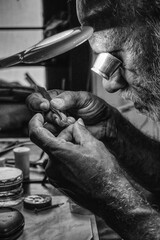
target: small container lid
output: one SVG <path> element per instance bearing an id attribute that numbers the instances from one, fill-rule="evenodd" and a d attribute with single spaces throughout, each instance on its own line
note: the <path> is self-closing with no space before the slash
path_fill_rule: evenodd
<path id="1" fill-rule="evenodd" d="M 9 191 L 7 187 L 4 191 L 0 191 L 0 200 L 1 202 L 1 198 L 5 197 L 12 196 L 19 194 L 20 190 L 21 192 L 23 188 L 22 189 L 22 184 L 18 185 L 16 186 L 18 187 L 11 189 L 11 187 Z"/>
<path id="2" fill-rule="evenodd" d="M 9 239 L 16 239 L 22 232 L 24 225 L 24 218 L 22 214 L 22 213 L 15 209 L 10 207 L 4 207 L 0 208 L 0 239 L 4 239 L 2 240 Z"/>
<path id="3" fill-rule="evenodd" d="M 22 182 L 23 178 L 23 174 L 21 170 L 17 168 L 4 167 L 0 167 L 0 190 L 5 187 L 9 186 L 13 186 L 18 184 Z"/>
<path id="4" fill-rule="evenodd" d="M 30 195 L 24 198 L 24 208 L 31 210 L 39 209 L 50 206 L 52 202 L 52 199 L 50 195 L 40 194 L 36 194 L 38 195 Z"/>
<path id="5" fill-rule="evenodd" d="M 26 153 L 30 152 L 30 148 L 26 147 L 16 147 L 18 148 L 14 148 L 13 151 L 14 153 L 18 153 L 20 154 L 23 153 L 21 154 Z"/>

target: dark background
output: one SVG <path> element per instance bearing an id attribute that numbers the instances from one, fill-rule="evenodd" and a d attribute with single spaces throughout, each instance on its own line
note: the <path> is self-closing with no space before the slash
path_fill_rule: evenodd
<path id="1" fill-rule="evenodd" d="M 90 73 L 91 51 L 88 41 L 77 48 L 69 52 L 55 58 L 47 62 L 46 65 L 47 84 L 48 89 L 56 88 L 60 88 L 74 90 L 86 90 L 90 91 L 91 89 Z M 44 35 L 53 34 L 63 31 L 67 29 L 76 27 L 80 25 L 77 18 L 76 13 L 76 1 L 56 0 L 46 0 L 48 1 L 43 0 L 44 18 L 44 26 L 50 23 L 49 22 L 53 20 L 58 19 L 62 20 L 62 24 L 56 27 L 58 28 L 53 29 L 49 32 L 44 32 Z"/>

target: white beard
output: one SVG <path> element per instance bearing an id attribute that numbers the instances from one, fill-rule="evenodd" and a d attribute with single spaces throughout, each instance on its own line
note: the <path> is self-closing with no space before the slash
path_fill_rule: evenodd
<path id="1" fill-rule="evenodd" d="M 151 98 L 149 92 L 147 96 L 147 98 L 145 94 L 144 95 L 142 90 L 141 94 L 137 92 L 131 88 L 130 88 L 123 91 L 121 91 L 122 98 L 129 100 L 133 102 L 136 109 L 143 114 L 144 114 L 150 118 L 155 121 L 160 121 L 160 100 L 156 95 L 155 98 L 153 94 L 152 94 Z"/>

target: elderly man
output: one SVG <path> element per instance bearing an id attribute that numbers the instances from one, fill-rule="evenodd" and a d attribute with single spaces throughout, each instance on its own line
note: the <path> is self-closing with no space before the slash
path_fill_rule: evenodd
<path id="1" fill-rule="evenodd" d="M 49 92 L 53 99 L 50 104 L 61 111 L 66 111 L 68 115 L 65 120 L 66 127 L 62 126 L 60 119 L 49 111 L 50 103 L 37 93 L 28 97 L 28 105 L 33 111 L 46 111 L 45 119 L 39 112 L 32 119 L 29 126 L 31 139 L 49 155 L 50 159 L 46 169 L 47 174 L 52 184 L 60 188 L 75 201 L 87 208 L 104 219 L 123 239 L 146 240 L 160 239 L 160 215 L 157 205 L 156 209 L 146 200 L 140 187 L 141 186 L 154 194 L 155 198 L 159 196 L 160 190 L 160 143 L 146 136 L 138 130 L 115 109 L 99 98 L 87 92 L 53 91 Z M 160 56 L 160 1 L 151 0 L 77 0 L 77 13 L 81 24 L 94 27 L 94 33 L 89 41 L 92 48 L 96 53 L 109 53 L 122 61 L 122 66 L 116 70 L 110 78 L 102 80 L 104 88 L 111 93 L 120 90 L 123 97 L 132 100 L 136 108 L 156 120 L 160 121 Z"/>

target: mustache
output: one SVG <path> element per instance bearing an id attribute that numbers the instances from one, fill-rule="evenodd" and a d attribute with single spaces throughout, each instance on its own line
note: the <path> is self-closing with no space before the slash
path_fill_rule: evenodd
<path id="1" fill-rule="evenodd" d="M 150 87 L 150 85 L 147 87 L 143 86 L 138 84 L 138 85 L 126 88 L 125 90 L 121 90 L 121 95 L 123 99 L 129 100 L 133 102 L 136 109 L 143 114 L 144 114 L 151 118 L 152 120 L 157 121 L 157 120 L 160 121 L 160 108 L 159 110 L 160 102 L 160 91 L 157 86 L 154 86 Z M 158 94 L 157 92 L 158 90 Z M 147 86 L 147 83 L 146 84 Z"/>
<path id="2" fill-rule="evenodd" d="M 158 82 L 158 84 L 153 82 L 154 81 L 146 81 L 146 83 L 144 84 L 133 84 L 130 88 L 130 86 L 123 90 L 121 90 L 122 96 L 128 98 L 133 98 L 133 100 L 137 98 L 139 98 L 144 102 L 147 104 L 150 102 L 154 102 L 156 101 L 160 102 L 160 86 Z"/>
<path id="3" fill-rule="evenodd" d="M 123 99 L 132 101 L 134 104 L 135 108 L 142 112 L 144 110 L 148 111 L 148 103 L 146 103 L 147 101 L 143 96 L 143 99 L 140 97 L 138 93 L 129 88 L 130 89 L 127 89 L 123 91 L 121 91 L 121 95 Z M 143 100 L 144 98 L 145 100 L 145 101 Z"/>

